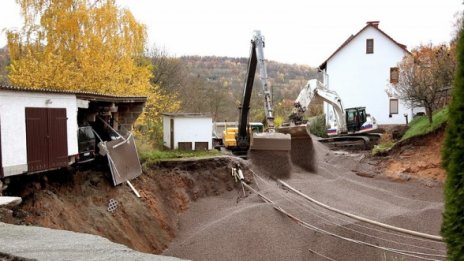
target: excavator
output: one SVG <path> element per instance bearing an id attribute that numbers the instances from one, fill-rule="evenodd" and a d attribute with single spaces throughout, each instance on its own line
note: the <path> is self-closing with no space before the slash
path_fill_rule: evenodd
<path id="1" fill-rule="evenodd" d="M 239 110 L 239 118 L 237 128 L 227 130 L 229 133 L 235 131 L 235 145 L 232 149 L 234 154 L 245 158 L 249 158 L 255 165 L 259 165 L 261 171 L 266 172 L 272 177 L 276 177 L 280 178 L 288 176 L 291 168 L 288 156 L 291 148 L 291 136 L 287 134 L 276 132 L 274 122 L 274 118 L 272 106 L 271 92 L 268 83 L 268 79 L 263 50 L 265 44 L 264 38 L 259 31 L 255 31 L 251 42 L 246 81 Z M 250 131 L 249 122 L 249 113 L 251 96 L 257 67 L 259 67 L 259 74 L 264 100 L 264 109 L 266 118 L 267 128 L 263 133 L 254 133 Z"/>
<path id="2" fill-rule="evenodd" d="M 379 137 L 377 134 L 367 134 L 374 131 L 378 128 L 375 118 L 368 114 L 365 107 L 344 108 L 341 98 L 334 90 L 330 90 L 325 84 L 316 79 L 311 79 L 300 92 L 297 98 L 294 102 L 294 106 L 291 113 L 288 117 L 288 122 L 284 123 L 277 131 L 286 134 L 290 134 L 292 139 L 291 146 L 291 154 L 292 160 L 299 159 L 293 162 L 303 168 L 310 168 L 304 163 L 308 164 L 308 160 L 302 159 L 301 151 L 304 149 L 297 149 L 297 147 L 305 146 L 304 143 L 312 142 L 308 130 L 307 121 L 304 120 L 304 115 L 310 105 L 322 100 L 328 103 L 333 107 L 335 118 L 336 127 L 328 130 L 329 138 L 318 140 L 324 142 L 343 144 L 361 142 L 365 148 L 369 147 L 371 143 Z"/>

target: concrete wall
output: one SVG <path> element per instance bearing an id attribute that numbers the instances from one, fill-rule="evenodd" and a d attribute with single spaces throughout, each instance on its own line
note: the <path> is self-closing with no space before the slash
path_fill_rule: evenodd
<path id="1" fill-rule="evenodd" d="M 8 91 L 0 91 L 0 111 L 1 133 L 1 142 L 2 162 L 5 176 L 23 173 L 27 171 L 27 156 L 25 108 L 28 107 L 53 108 L 66 108 L 67 118 L 67 131 L 68 137 L 67 141 L 68 153 L 69 156 L 78 154 L 77 129 L 77 108 L 75 95 L 63 94 L 56 94 L 46 93 L 48 94 Z"/>
<path id="2" fill-rule="evenodd" d="M 192 142 L 192 149 L 195 149 L 195 142 L 208 142 L 208 149 L 212 149 L 212 117 L 180 117 L 164 116 L 163 121 L 163 142 L 168 149 L 171 146 L 170 141 L 170 119 L 173 118 L 174 120 L 174 149 L 178 149 L 178 142 Z"/>
<path id="3" fill-rule="evenodd" d="M 328 84 L 329 88 L 336 91 L 342 99 L 343 103 L 346 108 L 352 107 L 365 106 L 367 112 L 374 116 L 379 124 L 401 124 L 405 123 L 404 113 L 408 114 L 410 119 L 412 119 L 412 111 L 406 107 L 402 101 L 399 102 L 399 113 L 389 117 L 389 98 L 385 90 L 389 84 L 390 78 L 390 67 L 397 67 L 398 64 L 407 53 L 383 34 L 374 28 L 368 27 L 330 59 L 327 63 Z M 370 54 L 366 54 L 366 39 L 374 39 L 374 53 Z M 323 106 L 325 111 L 330 117 L 330 112 L 327 113 L 327 103 Z"/>

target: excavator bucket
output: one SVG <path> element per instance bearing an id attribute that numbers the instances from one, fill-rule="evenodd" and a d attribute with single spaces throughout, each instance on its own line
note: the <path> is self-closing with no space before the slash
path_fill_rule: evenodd
<path id="1" fill-rule="evenodd" d="M 289 178 L 291 170 L 291 165 L 289 157 L 289 152 L 291 148 L 291 139 L 290 135 L 279 133 L 273 133 L 265 132 L 263 133 L 254 133 L 252 139 L 248 156 L 254 166 L 256 166 L 260 172 L 273 178 Z"/>
<path id="2" fill-rule="evenodd" d="M 315 154 L 314 148 L 311 137 L 309 133 L 309 128 L 308 124 L 299 124 L 301 125 L 289 126 L 285 126 L 277 128 L 277 132 L 291 135 L 291 147 L 290 154 L 291 162 L 295 165 L 307 171 L 315 171 L 315 162 L 314 158 Z"/>

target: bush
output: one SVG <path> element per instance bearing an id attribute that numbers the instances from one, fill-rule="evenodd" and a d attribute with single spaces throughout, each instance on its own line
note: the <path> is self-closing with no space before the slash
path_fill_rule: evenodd
<path id="1" fill-rule="evenodd" d="M 447 173 L 445 185 L 445 207 L 443 217 L 442 234 L 447 244 L 448 254 L 448 260 L 464 260 L 464 165 L 464 76 L 464 32 L 462 29 L 459 36 L 457 48 L 457 64 L 453 88 L 453 94 L 452 101 L 449 107 L 449 116 L 444 145 L 442 153 L 443 165 Z"/>
<path id="2" fill-rule="evenodd" d="M 326 124 L 325 114 L 323 114 L 311 118 L 308 120 L 309 124 L 309 129 L 311 133 L 311 134 L 315 135 L 319 137 L 324 137 L 322 138 L 328 137 L 327 133 L 327 129 Z"/>

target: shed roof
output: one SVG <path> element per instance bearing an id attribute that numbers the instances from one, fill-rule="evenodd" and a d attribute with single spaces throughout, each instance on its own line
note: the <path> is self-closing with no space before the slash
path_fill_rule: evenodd
<path id="1" fill-rule="evenodd" d="M 406 45 L 402 44 L 401 44 L 396 41 L 382 30 L 378 28 L 379 22 L 380 21 L 368 21 L 367 23 L 366 21 L 366 26 L 364 27 L 358 32 L 354 35 L 350 35 L 346 41 L 338 48 L 317 68 L 320 70 L 322 70 L 326 68 L 327 64 L 328 61 L 336 54 L 347 45 L 355 38 L 368 28 L 373 28 L 385 36 L 390 40 L 396 45 L 407 53 L 410 54 L 410 53 L 407 49 Z"/>
<path id="2" fill-rule="evenodd" d="M 205 114 L 199 113 L 189 113 L 182 112 L 178 113 L 162 113 L 162 115 L 171 117 L 176 118 L 211 118 L 211 116 Z"/>
<path id="3" fill-rule="evenodd" d="M 133 103 L 140 102 L 146 102 L 147 97 L 143 96 L 127 96 L 121 95 L 103 94 L 95 92 L 81 91 L 62 90 L 43 88 L 21 87 L 17 86 L 3 85 L 0 84 L 0 91 L 12 91 L 23 92 L 44 93 L 63 94 L 67 94 L 76 95 L 77 98 L 90 101 L 113 102 Z"/>

